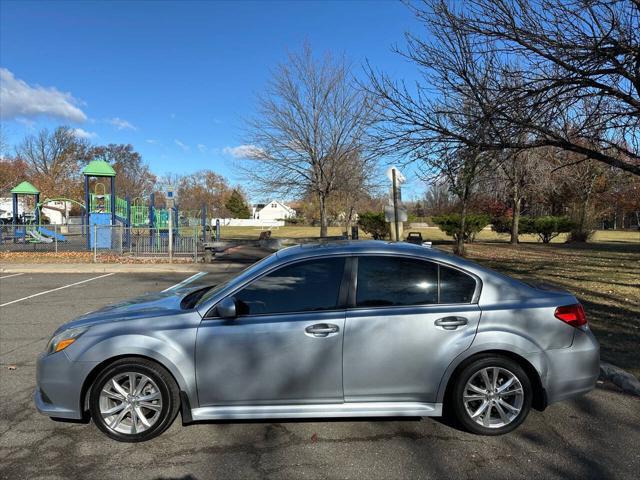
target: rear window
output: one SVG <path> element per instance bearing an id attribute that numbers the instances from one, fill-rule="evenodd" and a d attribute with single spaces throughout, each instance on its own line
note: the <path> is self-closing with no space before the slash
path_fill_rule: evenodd
<path id="1" fill-rule="evenodd" d="M 439 303 L 443 304 L 464 303 L 469 303 L 472 301 L 476 286 L 476 282 L 474 278 L 458 270 L 442 266 L 440 266 L 440 299 Z"/>
<path id="2" fill-rule="evenodd" d="M 476 280 L 469 275 L 458 270 L 440 265 L 430 261 L 399 257 L 375 256 L 359 256 L 358 261 L 358 268 L 356 292 L 356 307 L 410 306 L 415 305 L 470 303 L 473 299 L 476 286 Z"/>

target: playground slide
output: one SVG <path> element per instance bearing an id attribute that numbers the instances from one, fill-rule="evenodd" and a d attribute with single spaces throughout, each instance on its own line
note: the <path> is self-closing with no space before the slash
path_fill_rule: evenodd
<path id="1" fill-rule="evenodd" d="M 31 238 L 30 242 L 31 241 L 38 243 L 52 243 L 54 239 L 47 237 L 43 236 L 41 233 L 34 229 L 32 230 L 28 230 L 27 233 Z"/>
<path id="2" fill-rule="evenodd" d="M 38 230 L 41 234 L 47 237 L 56 239 L 63 242 L 67 240 L 64 236 L 53 231 L 43 227 L 39 227 Z"/>

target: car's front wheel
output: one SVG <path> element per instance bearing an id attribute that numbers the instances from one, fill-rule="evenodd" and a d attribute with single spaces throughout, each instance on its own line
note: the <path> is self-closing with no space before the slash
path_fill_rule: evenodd
<path id="1" fill-rule="evenodd" d="M 179 405 L 179 395 L 178 388 L 173 378 L 166 369 L 155 363 L 144 359 L 132 358 L 125 358 L 110 364 L 97 377 L 92 388 L 89 402 L 91 417 L 100 430 L 115 440 L 126 442 L 139 442 L 148 440 L 159 435 L 170 426 L 178 413 Z"/>
<path id="2" fill-rule="evenodd" d="M 478 358 L 463 368 L 456 379 L 451 400 L 453 401 L 453 412 L 463 427 L 476 434 L 491 435 L 500 435 L 511 431 L 521 424 L 529 413 L 532 401 L 532 390 L 531 383 L 525 371 L 514 361 L 505 357 L 490 355 Z"/>

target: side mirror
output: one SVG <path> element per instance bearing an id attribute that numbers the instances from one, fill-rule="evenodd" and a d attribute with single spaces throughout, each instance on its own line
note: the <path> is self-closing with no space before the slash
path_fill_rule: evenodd
<path id="1" fill-rule="evenodd" d="M 236 302 L 233 297 L 226 297 L 219 302 L 216 306 L 217 315 L 222 318 L 229 319 L 237 317 Z"/>

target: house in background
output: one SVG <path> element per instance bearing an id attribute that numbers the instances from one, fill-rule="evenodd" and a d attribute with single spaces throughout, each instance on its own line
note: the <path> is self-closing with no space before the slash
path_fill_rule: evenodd
<path id="1" fill-rule="evenodd" d="M 50 224 L 64 225 L 68 223 L 70 212 L 72 208 L 72 203 L 68 201 L 58 200 L 46 202 L 42 207 L 41 211 L 43 216 L 44 216 L 48 219 Z"/>
<path id="2" fill-rule="evenodd" d="M 274 220 L 294 218 L 296 215 L 296 211 L 288 206 L 278 201 L 275 200 L 265 204 L 255 204 L 252 208 L 252 218 L 260 220 Z"/>

